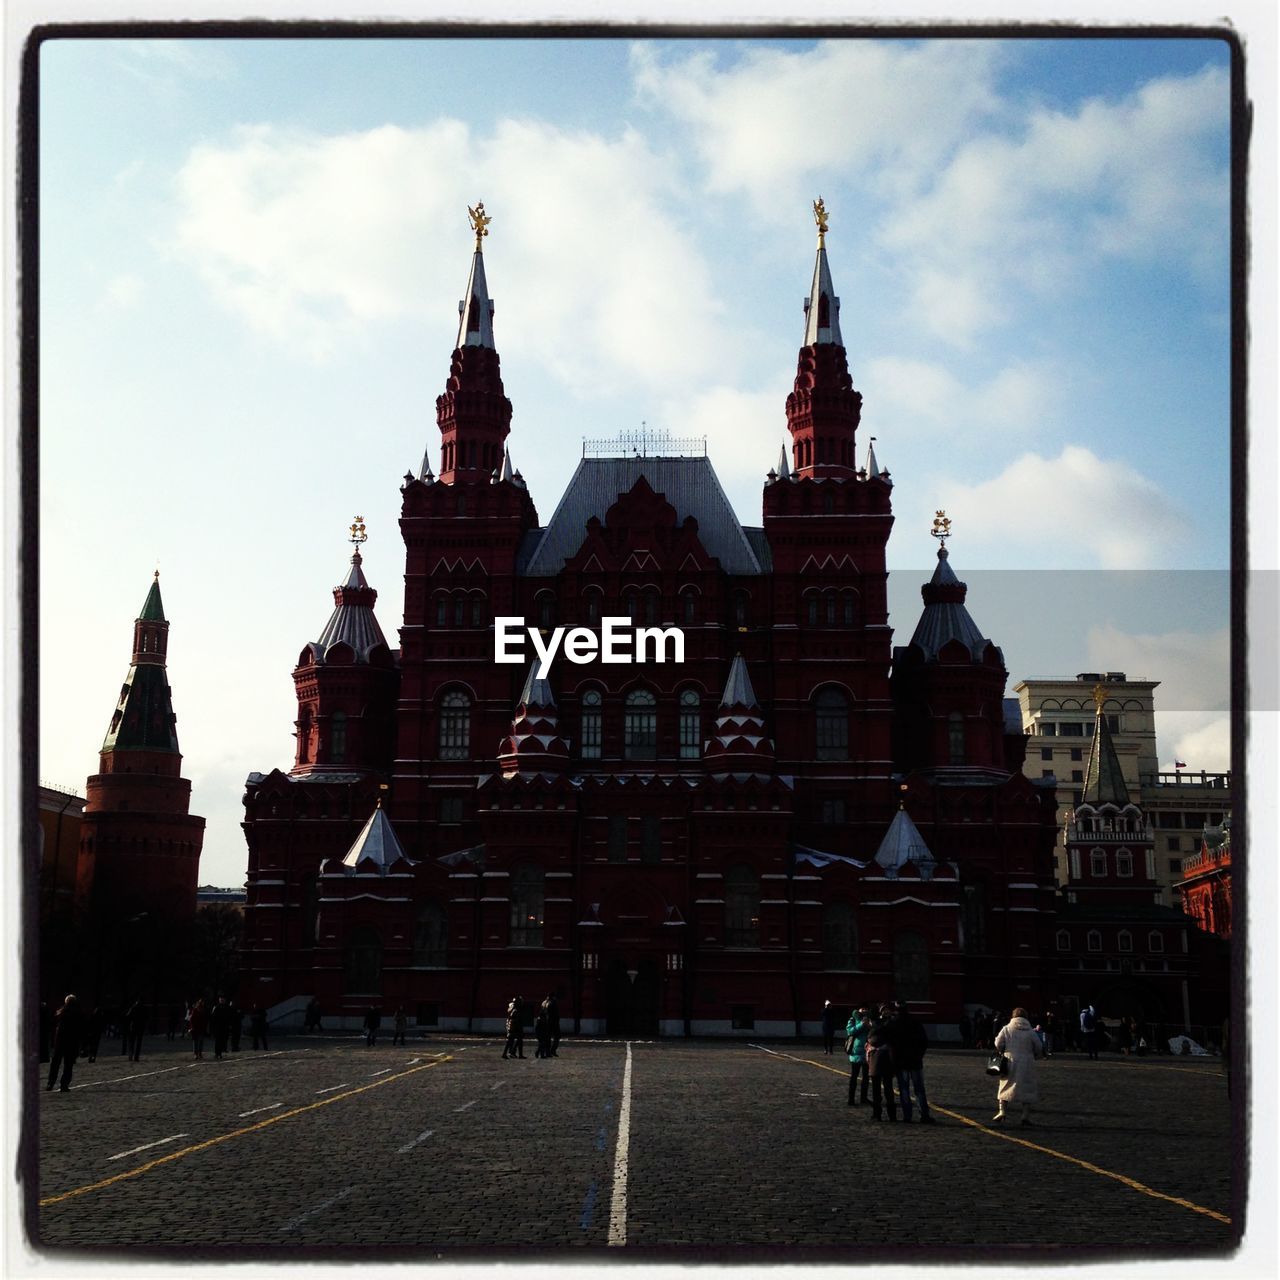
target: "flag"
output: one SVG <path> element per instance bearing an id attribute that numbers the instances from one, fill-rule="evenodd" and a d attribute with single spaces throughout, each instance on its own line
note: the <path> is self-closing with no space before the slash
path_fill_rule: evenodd
<path id="1" fill-rule="evenodd" d="M 1187 767 L 1185 762 L 1179 760 L 1175 760 L 1175 769 L 1182 769 Z"/>

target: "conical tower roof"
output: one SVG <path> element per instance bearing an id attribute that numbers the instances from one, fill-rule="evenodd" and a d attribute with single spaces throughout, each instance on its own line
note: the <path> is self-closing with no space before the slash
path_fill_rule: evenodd
<path id="1" fill-rule="evenodd" d="M 339 644 L 347 645 L 354 654 L 356 663 L 368 663 L 373 650 L 379 646 L 387 648 L 386 641 L 374 614 L 377 592 L 369 584 L 363 572 L 361 555 L 357 545 L 352 557 L 348 574 L 342 584 L 333 590 L 335 606 L 318 640 L 311 644 L 312 659 L 318 664 L 325 662 L 330 651 Z"/>
<path id="2" fill-rule="evenodd" d="M 926 660 L 933 661 L 944 646 L 954 640 L 963 644 L 969 651 L 974 662 L 981 661 L 990 641 L 983 635 L 966 608 L 967 585 L 957 578 L 950 566 L 946 545 L 938 549 L 938 563 L 930 582 L 921 587 L 924 608 L 909 644 L 921 651 Z"/>
<path id="3" fill-rule="evenodd" d="M 147 621 L 166 621 L 164 614 L 159 587 L 159 571 L 156 570 L 150 589 L 138 618 Z"/>
<path id="4" fill-rule="evenodd" d="M 874 861 L 887 872 L 896 874 L 909 864 L 914 864 L 923 872 L 931 872 L 936 865 L 936 861 L 918 829 L 903 807 L 899 808 L 877 851 Z"/>
<path id="5" fill-rule="evenodd" d="M 775 769 L 775 751 L 773 742 L 766 734 L 763 714 L 752 685 L 746 663 L 741 654 L 735 654 L 719 706 L 714 734 L 708 746 L 706 756 L 708 766 L 714 774 L 771 775 Z"/>
<path id="6" fill-rule="evenodd" d="M 541 661 L 535 658 L 531 665 L 513 716 L 510 732 L 499 746 L 499 765 L 505 775 L 558 772 L 567 767 L 569 760 L 568 742 L 560 735 L 557 706 L 548 681 L 537 673 Z"/>
<path id="7" fill-rule="evenodd" d="M 1094 689 L 1096 708 L 1095 727 L 1083 792 L 1083 801 L 1089 805 L 1112 804 L 1122 807 L 1131 802 L 1109 726 L 1104 713 L 1106 690 L 1100 685 Z"/>
<path id="8" fill-rule="evenodd" d="M 177 756 L 179 752 L 174 712 L 165 664 L 169 624 L 163 614 L 157 571 L 135 623 L 132 658 L 110 725 L 100 750 L 104 754 L 119 751 L 145 751 Z"/>
<path id="9" fill-rule="evenodd" d="M 379 800 L 373 813 L 342 860 L 349 873 L 374 871 L 383 876 L 400 861 L 412 864 L 412 860 L 408 859 L 387 815 Z"/>

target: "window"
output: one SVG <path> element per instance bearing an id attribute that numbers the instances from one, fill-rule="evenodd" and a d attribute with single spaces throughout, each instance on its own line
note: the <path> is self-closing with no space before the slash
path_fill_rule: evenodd
<path id="1" fill-rule="evenodd" d="M 748 868 L 739 866 L 730 869 L 725 876 L 725 945 L 732 947 L 759 947 L 760 907 L 760 893 L 758 877 Z"/>
<path id="2" fill-rule="evenodd" d="M 686 589 L 681 593 L 682 611 L 682 619 L 685 626 L 694 624 L 696 617 L 696 592 L 691 589 Z"/>
<path id="3" fill-rule="evenodd" d="M 661 855 L 661 819 L 655 815 L 644 815 L 641 820 L 641 862 L 648 864 L 659 864 Z"/>
<path id="4" fill-rule="evenodd" d="M 821 822 L 826 825 L 838 825 L 845 823 L 845 802 L 843 798 L 837 797 L 822 798 L 821 805 Z"/>
<path id="5" fill-rule="evenodd" d="M 824 599 L 826 624 L 832 626 L 835 624 L 837 616 L 837 600 L 835 591 L 829 591 L 825 593 Z"/>
<path id="6" fill-rule="evenodd" d="M 1055 778 L 1055 771 L 1052 769 L 1042 769 L 1041 774 L 1041 778 Z"/>
<path id="7" fill-rule="evenodd" d="M 555 599 L 550 593 L 541 593 L 537 598 L 537 608 L 538 628 L 543 629 L 551 629 L 555 624 Z"/>
<path id="8" fill-rule="evenodd" d="M 602 729 L 602 697 L 598 690 L 588 690 L 582 695 L 580 733 L 581 755 L 583 759 L 598 759 L 601 755 Z"/>
<path id="9" fill-rule="evenodd" d="M 1095 848 L 1090 852 L 1090 874 L 1094 877 L 1105 877 L 1107 873 L 1107 863 L 1105 851 Z"/>
<path id="10" fill-rule="evenodd" d="M 447 625 L 447 599 L 442 596 L 437 598 L 436 603 L 436 626 L 442 628 Z"/>
<path id="11" fill-rule="evenodd" d="M 1119 877 L 1130 878 L 1133 876 L 1133 861 L 1132 854 L 1124 849 L 1116 853 L 1116 874 Z"/>
<path id="12" fill-rule="evenodd" d="M 1082 748 L 1074 747 L 1070 749 L 1070 757 L 1073 762 L 1081 762 L 1083 758 L 1083 753 Z"/>
<path id="13" fill-rule="evenodd" d="M 1083 782 L 1084 779 L 1082 770 L 1071 770 L 1071 782 Z"/>
<path id="14" fill-rule="evenodd" d="M 648 690 L 636 689 L 626 696 L 624 723 L 624 758 L 631 760 L 653 760 L 657 757 L 656 700 Z"/>
<path id="15" fill-rule="evenodd" d="M 817 625 L 819 614 L 819 598 L 816 592 L 812 592 L 806 598 L 806 619 L 809 625 Z"/>
<path id="16" fill-rule="evenodd" d="M 680 700 L 679 733 L 679 754 L 681 759 L 696 759 L 700 757 L 702 748 L 702 726 L 699 694 L 695 690 L 687 689 L 681 693 Z"/>
<path id="17" fill-rule="evenodd" d="M 317 939 L 319 907 L 318 877 L 314 874 L 306 877 L 302 882 L 303 946 L 313 946 Z"/>
<path id="18" fill-rule="evenodd" d="M 469 758 L 470 697 L 462 691 L 454 691 L 445 695 L 442 701 L 439 728 L 439 739 L 440 759 L 465 759 Z"/>
<path id="19" fill-rule="evenodd" d="M 1164 949 L 1164 942 L 1163 935 L 1158 931 L 1153 930 L 1148 933 L 1148 950 L 1152 953 L 1163 953 Z"/>
<path id="20" fill-rule="evenodd" d="M 1108 728 L 1114 733 L 1120 732 L 1120 716 L 1117 714 L 1107 714 L 1105 717 Z"/>
<path id="21" fill-rule="evenodd" d="M 418 912 L 414 930 L 412 963 L 416 966 L 443 967 L 446 963 L 447 941 L 447 922 L 445 909 L 440 903 L 432 901 L 422 905 Z"/>
<path id="22" fill-rule="evenodd" d="M 608 861 L 613 862 L 622 862 L 626 861 L 627 839 L 627 817 L 623 814 L 610 814 L 608 820 Z"/>
<path id="23" fill-rule="evenodd" d="M 1042 722 L 1039 727 L 1042 736 L 1057 736 L 1057 727 L 1055 723 L 1047 722 Z"/>
<path id="24" fill-rule="evenodd" d="M 962 925 L 963 945 L 966 953 L 982 953 L 986 951 L 986 886 L 979 883 L 962 886 Z"/>
<path id="25" fill-rule="evenodd" d="M 651 625 L 657 623 L 659 619 L 660 603 L 660 592 L 655 588 L 647 588 L 643 594 L 644 617 L 645 623 Z"/>
<path id="26" fill-rule="evenodd" d="M 1102 951 L 1102 944 L 1101 935 L 1098 930 L 1090 930 L 1087 935 L 1087 948 L 1089 952 L 1095 953 Z"/>
<path id="27" fill-rule="evenodd" d="M 734 616 L 736 625 L 743 626 L 748 623 L 748 594 L 744 591 L 736 591 L 734 595 Z"/>
<path id="28" fill-rule="evenodd" d="M 334 713 L 331 718 L 329 763 L 333 764 L 344 763 L 347 747 L 347 718 L 345 713 L 339 711 Z"/>
<path id="29" fill-rule="evenodd" d="M 857 967 L 857 951 L 856 930 L 853 909 L 847 902 L 834 902 L 824 906 L 822 916 L 823 958 L 825 967 L 829 969 L 853 969 Z"/>
<path id="30" fill-rule="evenodd" d="M 345 991 L 349 994 L 378 994 L 380 990 L 382 947 L 380 935 L 374 928 L 363 926 L 352 930 L 344 956 L 344 975 Z"/>
<path id="31" fill-rule="evenodd" d="M 588 625 L 599 625 L 601 614 L 601 597 L 599 592 L 593 589 L 587 592 L 585 598 L 585 620 Z"/>
<path id="32" fill-rule="evenodd" d="M 518 867 L 512 872 L 510 883 L 510 945 L 534 947 L 541 946 L 543 941 L 544 903 L 543 873 L 540 868 L 526 865 Z"/>
<path id="33" fill-rule="evenodd" d="M 1063 736 L 1083 736 L 1083 725 L 1078 722 L 1064 722 L 1059 727 L 1060 734 Z"/>
<path id="34" fill-rule="evenodd" d="M 849 626 L 853 625 L 856 619 L 856 607 L 855 594 L 852 592 L 845 592 L 842 597 L 843 619 L 844 626 Z"/>
<path id="35" fill-rule="evenodd" d="M 819 694 L 816 703 L 816 758 L 820 760 L 844 760 L 848 758 L 848 702 L 844 694 L 837 689 L 826 688 Z"/>
<path id="36" fill-rule="evenodd" d="M 929 1000 L 930 980 L 930 967 L 926 941 L 922 935 L 913 931 L 902 931 L 895 936 L 893 946 L 894 988 L 897 999 L 905 1001 L 925 1001 Z"/>
<path id="37" fill-rule="evenodd" d="M 1040 757 L 1042 761 L 1052 761 L 1054 757 L 1054 753 L 1053 748 L 1044 747 L 1040 749 Z"/>
<path id="38" fill-rule="evenodd" d="M 949 761 L 951 765 L 962 765 L 965 761 L 965 727 L 963 714 L 954 711 L 948 716 Z"/>
<path id="39" fill-rule="evenodd" d="M 1178 858 L 1170 858 L 1168 861 L 1168 869 L 1170 873 L 1176 875 L 1181 874 L 1182 870 L 1182 859 Z"/>
<path id="40" fill-rule="evenodd" d="M 1057 950 L 1061 952 L 1069 951 L 1071 942 L 1069 930 L 1058 930 L 1056 936 L 1056 942 Z"/>
<path id="41" fill-rule="evenodd" d="M 1131 953 L 1133 950 L 1133 941 L 1131 933 L 1126 930 L 1120 930 L 1117 936 L 1117 947 L 1120 952 L 1125 953 Z"/>
<path id="42" fill-rule="evenodd" d="M 459 795 L 446 795 L 441 798 L 440 805 L 440 823 L 445 824 L 457 824 L 463 821 L 463 797 Z"/>
<path id="43" fill-rule="evenodd" d="M 461 627 L 465 624 L 466 598 L 460 594 L 454 597 L 454 610 L 453 619 L 455 627 Z"/>
<path id="44" fill-rule="evenodd" d="M 483 597 L 476 595 L 471 599 L 471 622 L 473 627 L 477 628 L 483 626 Z"/>

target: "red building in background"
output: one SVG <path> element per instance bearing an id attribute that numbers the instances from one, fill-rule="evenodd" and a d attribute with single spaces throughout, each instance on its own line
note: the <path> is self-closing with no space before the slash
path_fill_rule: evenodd
<path id="1" fill-rule="evenodd" d="M 1229 940 L 1232 933 L 1231 828 L 1228 820 L 1216 826 L 1207 826 L 1203 832 L 1200 851 L 1182 862 L 1183 879 L 1177 886 L 1185 912 L 1192 917 L 1202 931 Z"/>
<path id="2" fill-rule="evenodd" d="M 304 645 L 295 672 L 298 747 L 292 768 L 249 774 L 245 797 L 248 876 L 241 1000 L 289 1017 L 314 996 L 330 1020 L 403 1004 L 424 1025 L 496 1029 L 513 994 L 534 1003 L 555 989 L 568 1024 L 586 1032 L 669 1034 L 812 1031 L 824 1005 L 903 998 L 946 1039 L 967 1006 L 1044 1008 L 1055 995 L 1054 789 L 1022 775 L 1023 734 L 1005 712 L 1003 655 L 975 624 L 944 544 L 910 641 L 894 649 L 885 600 L 893 483 L 870 450 L 854 455 L 862 402 L 851 381 L 819 213 L 819 237 L 793 391 L 785 404 L 791 442 L 765 480 L 760 525 L 740 524 L 704 451 L 638 438 L 610 457 L 588 449 L 545 525 L 510 454 L 513 410 L 502 381 L 482 251 L 482 207 L 455 347 L 438 409 L 439 478 L 427 462 L 401 486 L 405 590 L 398 649 L 387 643 L 357 549 L 319 640 Z M 684 662 L 636 665 L 556 662 L 548 676 L 494 661 L 494 618 L 513 615 L 544 631 L 617 617 L 684 630 Z"/>

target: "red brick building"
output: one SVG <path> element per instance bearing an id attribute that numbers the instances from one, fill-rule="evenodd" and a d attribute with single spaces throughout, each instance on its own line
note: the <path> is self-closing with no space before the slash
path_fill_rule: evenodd
<path id="1" fill-rule="evenodd" d="M 533 1002 L 558 989 L 566 1025 L 585 1031 L 679 1034 L 814 1030 L 823 1005 L 902 997 L 947 1037 L 967 1005 L 1043 1007 L 1054 993 L 1054 790 L 1022 775 L 1023 734 L 1006 716 L 1003 655 L 974 623 L 944 545 L 910 642 L 894 649 L 885 600 L 893 483 L 870 450 L 854 455 L 863 401 L 852 385 L 821 225 L 794 386 L 785 407 L 791 442 L 765 480 L 760 525 L 740 524 L 704 451 L 634 440 L 617 456 L 585 455 L 545 525 L 511 456 L 513 408 L 503 384 L 479 233 L 444 393 L 438 398 L 439 477 L 427 462 L 401 486 L 406 585 L 397 649 L 386 641 L 357 549 L 320 639 L 303 647 L 296 670 L 298 750 L 291 768 L 250 774 L 245 795 L 248 871 L 242 1001 L 289 1014 L 315 995 L 330 1020 L 403 1005 L 425 1025 L 495 1029 L 512 994 Z M 683 629 L 684 661 L 635 665 L 556 661 L 547 677 L 495 661 L 494 619 L 512 615 L 543 631 L 571 625 L 598 631 L 605 617 Z"/>
<path id="2" fill-rule="evenodd" d="M 1231 825 L 1228 819 L 1220 824 L 1206 827 L 1203 832 L 1200 850 L 1182 862 L 1183 880 L 1176 886 L 1181 898 L 1184 910 L 1202 931 L 1229 940 L 1232 933 Z"/>

